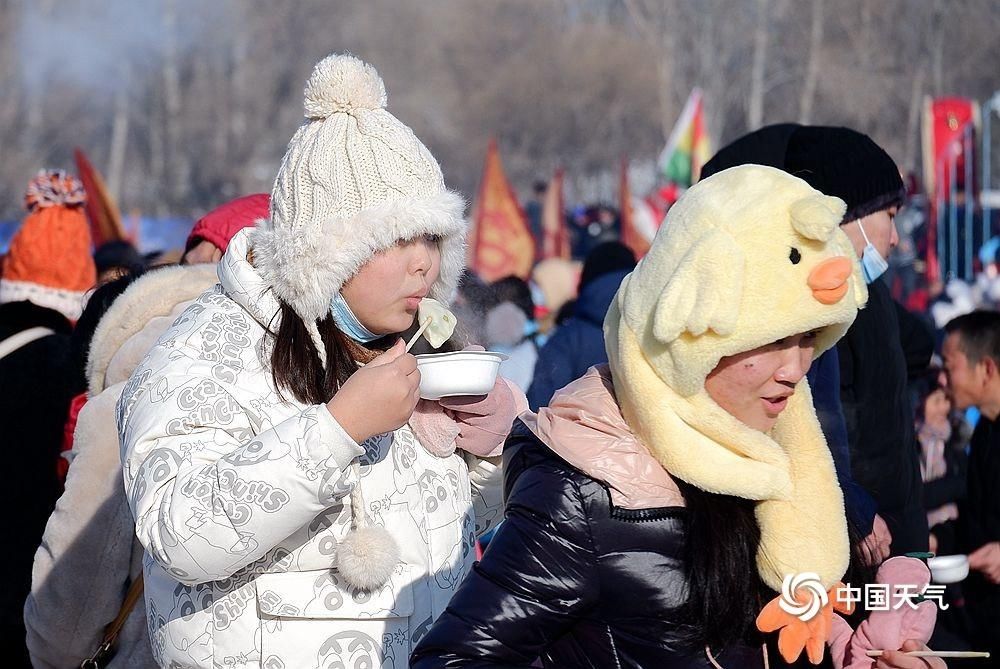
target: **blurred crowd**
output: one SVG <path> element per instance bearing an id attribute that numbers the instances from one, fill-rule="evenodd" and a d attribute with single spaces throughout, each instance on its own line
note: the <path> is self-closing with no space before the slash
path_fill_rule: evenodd
<path id="1" fill-rule="evenodd" d="M 881 667 L 911 665 L 890 651 L 924 648 L 1000 651 L 1000 301 L 997 242 L 983 243 L 975 280 L 930 286 L 920 275 L 919 225 L 901 225 L 913 203 L 891 157 L 868 137 L 849 128 L 771 125 L 737 140 L 703 166 L 702 181 L 681 197 L 644 261 L 621 241 L 621 216 L 605 203 L 566 211 L 574 257 L 537 262 L 528 276 L 487 281 L 447 260 L 448 243 L 461 250 L 461 202 L 449 192 L 403 216 L 383 202 L 330 219 L 359 225 L 394 224 L 406 230 L 346 236 L 316 260 L 305 240 L 311 226 L 294 227 L 295 206 L 333 188 L 286 159 L 272 195 L 252 194 L 221 204 L 196 222 L 179 253 L 142 254 L 125 239 L 92 248 L 84 191 L 73 174 L 44 169 L 27 186 L 23 219 L 0 269 L 0 423 L 7 449 L 5 575 L 0 597 L 3 657 L 9 666 L 203 666 L 167 662 L 166 657 L 209 657 L 213 638 L 238 618 L 280 637 L 285 625 L 314 640 L 307 630 L 398 619 L 383 641 L 382 666 L 579 666 L 587 656 L 616 666 L 666 666 L 696 639 L 696 659 L 669 666 L 718 667 L 718 658 L 736 658 L 729 666 L 803 666 L 805 652 L 828 666 L 849 666 L 834 629 L 807 629 L 765 603 L 777 595 L 776 568 L 760 555 L 824 562 L 832 582 L 848 572 L 873 581 L 897 557 L 968 556 L 969 578 L 949 585 L 928 628 L 863 642 L 860 631 L 893 626 L 851 617 L 850 643 L 886 644 Z M 449 348 L 477 345 L 504 354 L 499 382 L 484 400 L 418 404 L 414 366 L 400 344 L 368 330 L 374 317 L 351 304 L 349 285 L 375 259 L 396 254 L 420 269 L 422 279 L 411 299 L 453 288 L 458 329 Z M 719 399 L 742 389 L 755 364 L 747 356 L 802 352 L 762 428 Z M 752 462 L 757 438 L 793 450 L 814 436 L 828 448 L 810 454 L 829 477 L 774 494 L 754 487 L 771 461 Z M 369 515 L 400 513 L 425 545 L 401 548 L 416 563 L 449 541 L 447 560 L 417 579 L 436 590 L 423 602 Z M 362 133 L 327 141 L 381 151 L 386 138 L 411 137 L 392 151 L 410 151 L 440 189 L 440 168 L 403 124 L 386 112 L 377 142 Z M 308 88 L 306 131 L 342 133 L 344 124 L 329 120 L 358 111 Z M 270 551 L 236 521 L 240 484 L 264 500 L 254 521 L 274 531 Z M 346 174 L 330 166 L 331 184 L 356 189 L 358 198 L 392 190 L 370 165 Z M 331 64 L 365 83 L 351 104 L 385 105 L 378 78 L 348 56 Z M 358 610 L 330 614 L 329 582 L 285 580 L 271 593 L 268 577 L 323 573 Z M 257 657 L 235 654 L 213 666 L 286 666 L 268 661 L 253 632 L 232 624 Z M 289 363 L 288 386 L 249 391 L 241 376 Z M 799 285 L 808 299 L 796 302 L 781 277 L 818 252 L 829 254 Z M 311 295 L 317 285 L 296 273 L 309 270 L 340 272 L 335 297 Z M 269 526 L 284 505 L 302 504 L 302 536 Z M 637 629 L 685 613 L 663 643 L 637 639 Z M 795 245 L 739 232 L 739 224 L 778 225 Z M 689 445 L 726 446 L 725 467 L 705 466 Z M 239 478 L 246 468 L 266 463 L 294 485 Z M 192 391 L 181 418 L 161 407 L 179 386 Z M 399 404 L 403 421 L 384 418 L 358 428 L 381 404 Z M 356 561 L 334 563 L 324 532 L 344 530 L 331 544 Z M 644 320 L 645 334 L 628 350 L 628 318 Z M 526 211 L 540 239 L 540 185 Z M 325 152 L 296 134 L 289 152 Z M 619 581 L 609 590 L 590 566 L 609 568 Z M 247 228 L 277 236 L 250 248 Z M 774 423 L 799 389 L 790 415 L 800 423 Z M 731 415 L 707 414 L 704 392 Z M 427 469 L 412 485 L 399 478 L 401 470 Z M 784 541 L 789 526 L 817 541 Z M 258 608 L 247 613 L 245 588 L 254 588 Z M 787 627 L 780 644 L 759 635 Z M 501 441 L 515 446 L 500 470 Z M 317 652 L 341 652 L 334 635 Z M 398 645 L 405 653 L 395 665 L 385 658 Z M 612 454 L 580 454 L 597 443 Z M 618 504 L 633 493 L 646 504 Z M 194 555 L 219 558 L 203 568 Z"/>

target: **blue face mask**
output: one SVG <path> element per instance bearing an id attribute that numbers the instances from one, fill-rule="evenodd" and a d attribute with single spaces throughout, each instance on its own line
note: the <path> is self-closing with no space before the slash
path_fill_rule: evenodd
<path id="1" fill-rule="evenodd" d="M 331 299 L 331 310 L 334 321 L 339 330 L 353 339 L 363 344 L 379 339 L 382 335 L 375 334 L 368 330 L 356 317 L 338 290 Z"/>
<path id="2" fill-rule="evenodd" d="M 863 251 L 861 259 L 861 264 L 866 284 L 871 284 L 881 276 L 888 269 L 889 265 L 887 261 L 869 240 L 859 220 L 859 228 L 866 242 L 866 246 Z"/>

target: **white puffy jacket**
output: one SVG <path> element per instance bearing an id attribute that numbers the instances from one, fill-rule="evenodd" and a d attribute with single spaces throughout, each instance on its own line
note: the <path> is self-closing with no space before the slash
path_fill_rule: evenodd
<path id="1" fill-rule="evenodd" d="M 220 284 L 197 299 L 159 340 L 125 386 L 117 410 L 125 486 L 140 541 L 144 547 L 145 596 L 153 653 L 160 666 L 289 669 L 304 667 L 406 667 L 411 648 L 443 609 L 474 561 L 474 538 L 494 525 L 501 513 L 500 470 L 492 463 L 459 452 L 444 458 L 428 453 L 407 426 L 357 445 L 322 405 L 310 406 L 280 399 L 269 370 L 271 337 L 266 332 L 277 327 L 278 304 L 247 260 L 247 230 L 235 236 L 219 267 Z M 370 522 L 387 527 L 398 541 L 402 558 L 389 582 L 377 592 L 351 591 L 333 570 L 338 543 L 348 532 L 352 512 L 348 495 L 357 482 L 354 472 L 359 471 Z M 348 467 L 358 457 L 360 468 Z"/>

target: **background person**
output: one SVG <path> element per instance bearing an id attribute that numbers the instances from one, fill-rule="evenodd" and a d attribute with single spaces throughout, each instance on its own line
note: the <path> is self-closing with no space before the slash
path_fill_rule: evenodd
<path id="1" fill-rule="evenodd" d="M 35 669 L 68 669 L 77 667 L 96 652 L 108 624 L 118 616 L 131 585 L 141 576 L 143 549 L 135 534 L 135 527 L 123 486 L 119 442 L 114 409 L 126 381 L 152 346 L 197 297 L 219 283 L 214 257 L 220 257 L 234 234 L 268 215 L 269 196 L 253 195 L 228 202 L 206 214 L 193 226 L 180 266 L 160 268 L 141 277 L 124 276 L 96 290 L 81 318 L 81 324 L 95 321 L 86 349 L 87 401 L 80 410 L 69 454 L 72 465 L 65 489 L 48 520 L 32 566 L 32 589 L 23 607 L 28 649 Z M 133 607 L 118 638 L 108 668 L 136 669 L 156 666 L 150 646 L 145 603 L 140 599 Z"/>
<path id="2" fill-rule="evenodd" d="M 85 196 L 81 182 L 60 170 L 42 170 L 29 182 L 24 201 L 28 213 L 12 240 L 0 280 L 0 423 L 11 475 L 0 488 L 0 499 L 10 511 L 2 527 L 7 546 L 0 564 L 9 578 L 0 595 L 0 655 L 9 666 L 29 666 L 21 611 L 30 586 L 31 560 L 62 486 L 57 473 L 64 426 L 72 398 L 84 390 L 82 377 L 75 364 L 70 336 L 73 324 L 80 316 L 87 293 L 96 282 L 89 229 L 83 210 Z"/>
<path id="3" fill-rule="evenodd" d="M 962 410 L 975 405 L 981 413 L 970 442 L 966 499 L 959 506 L 957 525 L 957 552 L 968 553 L 971 574 L 962 584 L 967 610 L 973 623 L 972 642 L 976 650 L 988 650 L 993 653 L 992 666 L 996 666 L 1000 653 L 1000 432 L 995 424 L 1000 414 L 1000 312 L 976 311 L 951 320 L 945 327 L 946 336 L 942 348 L 944 374 L 949 394 L 956 408 Z"/>
<path id="4" fill-rule="evenodd" d="M 603 322 L 613 298 L 625 276 L 635 268 L 636 260 L 631 250 L 619 242 L 607 242 L 596 247 L 586 259 L 581 274 L 578 296 L 572 307 L 572 315 L 556 328 L 539 351 L 532 380 L 527 394 L 529 405 L 533 411 L 547 404 L 555 392 L 582 375 L 592 366 L 608 362 L 604 339 Z"/>
<path id="5" fill-rule="evenodd" d="M 836 461 L 853 519 L 867 538 L 863 547 L 874 564 L 891 552 L 895 555 L 926 550 L 927 527 L 921 499 L 921 484 L 908 379 L 925 371 L 933 350 L 933 340 L 925 325 L 895 302 L 881 276 L 887 266 L 886 259 L 898 240 L 893 219 L 905 197 L 905 188 L 893 159 L 868 136 L 847 128 L 778 124 L 755 131 L 724 148 L 706 166 L 703 175 L 745 162 L 770 165 L 802 178 L 819 191 L 842 199 L 848 205 L 841 226 L 851 242 L 869 288 L 869 301 L 846 336 L 818 362 L 811 374 L 819 416 Z M 868 496 L 873 496 L 877 506 L 872 508 Z"/>

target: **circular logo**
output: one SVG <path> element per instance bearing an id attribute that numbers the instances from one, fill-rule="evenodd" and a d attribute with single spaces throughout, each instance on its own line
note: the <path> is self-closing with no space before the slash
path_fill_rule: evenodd
<path id="1" fill-rule="evenodd" d="M 779 606 L 785 612 L 797 617 L 803 622 L 807 622 L 818 614 L 829 602 L 829 597 L 817 574 L 808 572 L 797 574 L 788 574 L 783 581 Z M 799 597 L 805 597 L 806 601 L 800 601 Z"/>

